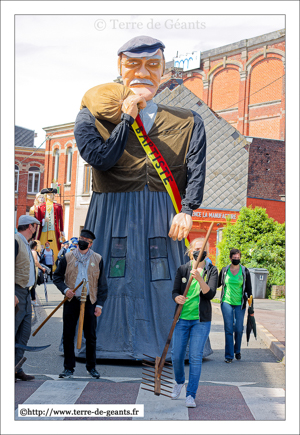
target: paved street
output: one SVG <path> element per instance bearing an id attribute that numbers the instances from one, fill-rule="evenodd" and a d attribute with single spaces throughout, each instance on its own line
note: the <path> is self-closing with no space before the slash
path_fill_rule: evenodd
<path id="1" fill-rule="evenodd" d="M 83 360 L 77 361 L 74 378 L 66 380 L 57 379 L 63 367 L 63 355 L 58 349 L 62 331 L 62 308 L 60 308 L 35 337 L 31 337 L 28 344 L 32 346 L 51 344 L 51 346 L 42 352 L 26 353 L 27 360 L 23 367 L 26 373 L 34 374 L 36 379 L 29 382 L 18 381 L 15 386 L 15 418 L 37 420 L 37 417 L 17 417 L 17 406 L 21 404 L 144 404 L 144 416 L 142 420 L 199 420 L 222 421 L 231 420 L 266 421 L 271 420 L 283 421 L 285 417 L 285 367 L 259 337 L 256 341 L 251 334 L 248 348 L 244 334 L 242 349 L 242 360 L 228 364 L 224 364 L 224 335 L 222 318 L 218 310 L 213 311 L 212 329 L 210 337 L 213 354 L 203 361 L 201 380 L 196 399 L 197 407 L 193 409 L 185 408 L 185 393 L 184 388 L 178 401 L 162 396 L 157 397 L 152 393 L 141 389 L 142 367 L 141 362 L 135 361 L 97 360 L 97 368 L 101 375 L 100 380 L 92 380 L 87 374 Z M 41 306 L 35 309 L 33 332 L 62 299 L 62 295 L 53 284 L 48 284 L 49 303 L 45 302 L 43 286 L 38 287 L 37 293 Z M 97 420 L 107 419 L 120 421 L 120 418 L 142 421 L 140 417 L 55 417 L 55 419 Z M 188 379 L 188 364 L 186 364 L 186 374 Z"/>

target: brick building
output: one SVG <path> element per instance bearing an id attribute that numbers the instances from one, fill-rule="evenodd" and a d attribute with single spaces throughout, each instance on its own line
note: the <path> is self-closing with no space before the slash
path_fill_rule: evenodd
<path id="1" fill-rule="evenodd" d="M 32 207 L 35 199 L 36 194 L 40 191 L 44 183 L 44 173 L 45 149 L 34 147 L 34 139 L 35 135 L 34 131 L 23 127 L 15 126 L 15 227 L 17 226 L 18 220 L 21 215 L 29 213 L 30 207 Z"/>
<path id="2" fill-rule="evenodd" d="M 185 72 L 178 68 L 174 68 L 174 61 L 166 63 L 166 72 L 162 82 L 174 79 L 173 86 L 175 85 L 175 80 L 179 80 L 196 95 L 218 114 L 226 120 L 242 134 L 246 136 L 285 140 L 285 30 L 283 29 L 246 40 L 242 40 L 232 44 L 202 52 L 200 68 Z M 161 89 L 165 88 L 163 83 Z"/>
<path id="3" fill-rule="evenodd" d="M 75 199 L 75 192 L 77 172 L 77 163 L 78 151 L 73 134 L 74 123 L 68 123 L 44 128 L 47 136 L 45 158 L 45 168 L 44 187 L 59 186 L 59 191 L 54 200 L 63 206 L 64 214 L 64 231 L 67 239 L 73 236 L 74 205 Z"/>
<path id="4" fill-rule="evenodd" d="M 247 140 L 250 144 L 249 149 L 249 167 L 248 178 L 247 201 L 247 206 L 257 206 L 265 208 L 268 215 L 280 223 L 285 222 L 285 142 L 280 140 L 274 140 L 259 138 L 249 138 L 248 136 Z"/>

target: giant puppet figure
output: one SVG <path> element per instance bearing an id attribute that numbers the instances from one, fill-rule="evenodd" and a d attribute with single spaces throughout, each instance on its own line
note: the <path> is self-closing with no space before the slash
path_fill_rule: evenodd
<path id="1" fill-rule="evenodd" d="M 63 230 L 63 212 L 62 205 L 54 202 L 55 194 L 57 193 L 57 189 L 53 188 L 46 188 L 41 190 L 41 194 L 46 196 L 46 202 L 45 202 L 38 206 L 34 216 L 41 222 L 38 238 L 41 244 L 45 245 L 46 241 L 49 241 L 50 247 L 53 251 L 55 261 L 61 248 L 60 238 L 62 234 Z"/>
<path id="2" fill-rule="evenodd" d="M 92 166 L 93 192 L 85 224 L 96 236 L 94 250 L 103 256 L 108 283 L 108 296 L 103 313 L 98 320 L 97 331 L 97 358 L 142 359 L 144 353 L 154 356 L 161 354 L 172 323 L 175 305 L 171 296 L 176 269 L 186 262 L 184 237 L 187 237 L 192 226 L 192 213 L 202 202 L 205 178 L 206 154 L 206 139 L 203 121 L 194 111 L 154 104 L 153 99 L 159 86 L 165 63 L 163 54 L 164 44 L 159 40 L 141 35 L 130 40 L 118 50 L 118 66 L 123 79 L 124 89 L 129 91 L 122 105 L 122 115 L 118 121 L 109 122 L 104 113 L 96 112 L 97 101 L 93 101 L 93 96 L 103 103 L 107 95 L 101 97 L 101 85 L 88 91 L 82 101 L 81 109 L 76 119 L 74 132 L 78 149 L 83 159 Z M 132 125 L 138 113 L 147 134 L 161 153 L 176 181 L 182 200 L 182 208 L 177 215 L 164 184 L 133 130 Z M 108 84 L 113 92 L 120 84 Z"/>
<path id="3" fill-rule="evenodd" d="M 44 203 L 45 201 L 45 196 L 40 192 L 36 194 L 36 197 L 34 201 L 34 205 L 30 208 L 29 215 L 35 217 L 37 213 L 38 209 L 38 207 Z"/>

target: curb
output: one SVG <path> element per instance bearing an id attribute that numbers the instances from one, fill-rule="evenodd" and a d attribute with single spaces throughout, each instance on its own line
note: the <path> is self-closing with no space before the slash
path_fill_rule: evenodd
<path id="1" fill-rule="evenodd" d="M 257 336 L 263 341 L 276 357 L 279 361 L 285 364 L 285 346 L 276 338 L 275 338 L 273 334 L 269 331 L 261 324 L 257 322 L 256 321 L 257 331 Z M 221 309 L 219 304 L 215 303 L 211 303 L 212 307 L 212 311 L 218 314 L 222 314 Z"/>

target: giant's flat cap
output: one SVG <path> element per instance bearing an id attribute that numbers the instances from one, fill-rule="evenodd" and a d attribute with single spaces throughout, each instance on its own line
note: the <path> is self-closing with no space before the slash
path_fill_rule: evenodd
<path id="1" fill-rule="evenodd" d="M 158 51 L 158 49 L 164 50 L 165 46 L 160 40 L 147 36 L 138 36 L 133 38 L 127 42 L 119 49 L 117 53 L 118 55 L 122 53 L 130 57 L 145 57 L 153 55 Z"/>

